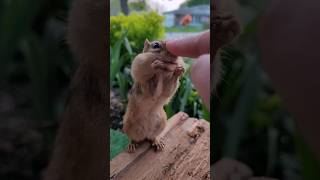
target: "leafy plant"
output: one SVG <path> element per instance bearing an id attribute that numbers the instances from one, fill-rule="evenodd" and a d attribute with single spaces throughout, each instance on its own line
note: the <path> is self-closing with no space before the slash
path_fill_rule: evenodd
<path id="1" fill-rule="evenodd" d="M 318 160 L 316 155 L 305 142 L 301 135 L 296 135 L 295 140 L 297 151 L 299 155 L 299 160 L 301 164 L 301 170 L 302 176 L 304 180 L 308 180 L 319 179 L 320 177 L 319 168 L 320 170 L 320 164 Z"/>
<path id="2" fill-rule="evenodd" d="M 213 104 L 215 125 L 213 128 L 213 138 L 211 158 L 215 162 L 224 157 L 233 157 L 242 161 L 250 166 L 256 174 L 274 177 L 281 179 L 319 179 L 319 162 L 301 137 L 297 132 L 292 119 L 284 106 L 284 104 L 273 88 L 271 83 L 267 76 L 262 70 L 260 66 L 260 53 L 258 37 L 259 23 L 261 19 L 261 12 L 262 6 L 256 7 L 256 2 L 246 1 L 239 2 L 245 2 L 242 8 L 258 9 L 246 17 L 243 31 L 231 46 L 226 47 L 222 50 L 221 57 L 224 67 L 224 71 L 223 80 L 218 90 L 218 96 L 214 97 Z M 266 1 L 259 1 L 260 4 Z"/>
<path id="3" fill-rule="evenodd" d="M 126 36 L 126 31 L 124 34 L 123 32 L 121 39 L 118 40 L 113 47 L 110 47 L 110 52 L 111 68 L 110 77 L 111 87 L 113 87 L 119 89 L 119 93 L 122 99 L 126 100 L 126 98 L 129 88 L 132 83 L 132 79 L 131 78 L 130 73 L 127 69 L 129 68 L 133 54 L 129 41 Z M 121 53 L 121 49 L 124 44 L 126 50 L 125 53 Z"/>
<path id="4" fill-rule="evenodd" d="M 115 78 L 117 73 L 119 73 L 122 67 L 123 65 L 124 67 L 124 57 L 126 56 L 120 56 L 121 51 L 121 47 L 123 43 L 124 36 L 122 35 L 121 39 L 116 42 L 114 46 L 110 46 L 110 59 L 111 63 L 110 74 L 110 81 L 112 84 L 113 85 Z"/>
<path id="5" fill-rule="evenodd" d="M 162 25 L 164 17 L 160 15 L 155 12 L 144 12 L 140 13 L 134 12 L 127 16 L 122 14 L 117 16 L 110 16 L 110 40 L 111 44 L 115 44 L 121 38 L 124 31 L 127 31 L 127 37 L 132 48 L 133 52 L 137 52 L 141 51 L 141 45 L 145 40 L 146 38 L 150 40 L 154 40 L 163 38 L 165 30 Z"/>
<path id="6" fill-rule="evenodd" d="M 47 52 L 42 50 L 43 44 L 35 34 L 31 34 L 25 38 L 21 43 L 21 48 L 26 60 L 26 64 L 28 68 L 29 77 L 31 81 L 33 96 L 32 96 L 35 108 L 35 112 L 37 118 L 42 119 L 48 118 L 47 116 L 52 114 L 52 110 L 49 105 L 48 82 L 48 67 L 49 69 L 47 58 Z"/>
<path id="7" fill-rule="evenodd" d="M 31 30 L 30 24 L 35 18 L 41 4 L 41 3 L 37 1 L 34 3 L 29 3 L 25 1 L 21 0 L 16 0 L 12 1 L 5 1 L 1 2 L 0 23 L 1 32 L 0 35 L 0 60 L 2 67 L 6 67 L 9 62 L 14 54 L 19 42 L 23 37 L 25 33 Z M 0 71 L 0 79 L 5 77 L 6 68 Z"/>
<path id="8" fill-rule="evenodd" d="M 141 1 L 132 1 L 128 3 L 128 5 L 131 11 L 142 11 L 147 9 L 147 5 L 145 1 L 143 0 Z"/>

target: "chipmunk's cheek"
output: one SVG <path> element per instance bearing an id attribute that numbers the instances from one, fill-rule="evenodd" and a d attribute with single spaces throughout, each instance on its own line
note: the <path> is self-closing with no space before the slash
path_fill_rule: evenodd
<path id="1" fill-rule="evenodd" d="M 164 55 L 166 58 L 166 62 L 176 64 L 177 62 L 177 58 L 179 58 L 175 55 L 166 50 L 164 53 Z"/>
<path id="2" fill-rule="evenodd" d="M 162 61 L 169 64 L 173 64 L 177 65 L 178 63 L 178 57 L 177 56 L 165 55 L 165 59 L 164 57 Z"/>

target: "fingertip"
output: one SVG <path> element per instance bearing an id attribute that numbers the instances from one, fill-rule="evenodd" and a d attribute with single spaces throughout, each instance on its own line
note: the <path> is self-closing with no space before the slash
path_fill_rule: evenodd
<path id="1" fill-rule="evenodd" d="M 175 49 L 176 45 L 176 40 L 167 40 L 166 43 L 166 48 L 167 50 L 175 55 L 178 55 L 175 53 L 176 47 Z"/>
<path id="2" fill-rule="evenodd" d="M 210 31 L 206 31 L 206 32 L 195 35 L 190 36 L 183 38 L 171 40 L 167 40 L 166 43 L 166 47 L 168 51 L 177 56 L 182 56 L 186 57 L 195 58 L 203 54 L 205 54 L 209 53 L 210 49 Z"/>

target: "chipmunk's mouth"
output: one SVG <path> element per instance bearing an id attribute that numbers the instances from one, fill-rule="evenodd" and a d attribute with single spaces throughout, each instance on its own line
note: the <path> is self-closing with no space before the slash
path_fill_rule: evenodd
<path id="1" fill-rule="evenodd" d="M 166 57 L 166 59 L 162 59 L 162 62 L 170 64 L 177 64 L 177 61 L 174 59 L 170 59 L 169 61 Z"/>
<path id="2" fill-rule="evenodd" d="M 166 51 L 162 53 L 161 53 L 159 58 L 162 62 L 170 64 L 177 64 L 177 61 L 178 57 L 167 51 Z"/>
<path id="3" fill-rule="evenodd" d="M 172 64 L 177 65 L 177 64 L 176 60 L 175 62 L 167 62 L 165 63 Z"/>
<path id="4" fill-rule="evenodd" d="M 175 64 L 176 66 L 177 62 L 177 58 L 178 60 L 177 56 L 173 57 L 165 58 L 164 57 L 163 62 L 170 64 Z"/>

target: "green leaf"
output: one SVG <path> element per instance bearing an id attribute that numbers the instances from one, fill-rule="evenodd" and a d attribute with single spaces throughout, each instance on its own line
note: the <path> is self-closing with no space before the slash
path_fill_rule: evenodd
<path id="1" fill-rule="evenodd" d="M 126 99 L 127 94 L 128 90 L 128 86 L 129 84 L 128 79 L 130 78 L 126 78 L 126 75 L 122 73 L 118 73 L 116 76 L 119 87 L 120 92 L 120 96 L 124 99 Z"/>
<path id="2" fill-rule="evenodd" d="M 297 135 L 295 138 L 295 141 L 298 154 L 301 165 L 301 169 L 302 179 L 307 180 L 311 180 L 320 179 L 320 163 L 318 159 L 317 161 L 317 156 L 312 152 L 301 136 Z"/>
<path id="3" fill-rule="evenodd" d="M 190 78 L 186 78 L 185 81 L 186 83 L 184 87 L 184 92 L 180 100 L 180 106 L 179 110 L 184 112 L 185 110 L 186 105 L 188 100 L 188 98 L 190 95 L 192 90 L 192 86 Z"/>
<path id="4" fill-rule="evenodd" d="M 120 60 L 120 51 L 122 43 L 122 39 L 118 41 L 117 42 L 114 47 L 111 47 L 112 51 L 113 52 L 109 54 L 113 56 L 109 57 L 111 58 L 111 65 L 110 76 L 110 80 L 111 84 L 113 82 L 116 75 L 120 70 L 121 61 Z"/>
<path id="5" fill-rule="evenodd" d="M 9 62 L 12 57 L 14 52 L 19 44 L 20 40 L 25 36 L 25 34 L 32 30 L 31 26 L 32 22 L 36 16 L 42 3 L 36 0 L 31 3 L 29 1 L 21 0 L 11 0 L 9 1 L 5 1 L 1 2 L 2 8 L 1 6 L 0 19 L 0 30 L 1 28 L 0 37 L 0 60 L 2 67 L 7 67 L 7 63 Z M 5 68 L 0 71 L 0 78 L 4 78 L 2 75 L 6 72 Z"/>
<path id="6" fill-rule="evenodd" d="M 200 118 L 204 119 L 209 122 L 210 122 L 210 113 L 207 109 L 203 103 L 201 105 L 201 113 L 202 111 L 201 116 Z"/>
<path id="7" fill-rule="evenodd" d="M 26 38 L 22 40 L 20 46 L 24 57 L 25 57 L 28 73 L 29 78 L 31 79 L 31 83 L 33 95 L 32 98 L 35 105 L 35 111 L 34 113 L 36 117 L 40 119 L 47 118 L 48 115 L 51 115 L 51 108 L 49 104 L 49 96 L 48 91 L 49 93 L 48 74 L 48 67 L 49 69 L 47 58 L 47 53 L 44 49 L 44 43 L 39 39 L 40 38 L 31 32 Z"/>
<path id="8" fill-rule="evenodd" d="M 246 74 L 248 80 L 244 84 L 241 90 L 241 94 L 235 106 L 235 111 L 230 120 L 227 127 L 227 131 L 232 133 L 227 134 L 226 141 L 224 149 L 225 149 L 224 155 L 231 157 L 236 157 L 237 152 L 238 153 L 240 141 L 242 140 L 245 130 L 247 126 L 247 120 L 249 116 L 250 111 L 255 104 L 257 100 L 258 93 L 261 87 L 261 71 L 258 65 L 257 61 L 252 61 L 248 66 L 248 70 Z"/>
<path id="9" fill-rule="evenodd" d="M 173 116 L 175 112 L 173 108 L 173 101 L 172 101 L 167 105 L 165 106 L 165 110 L 168 118 L 172 117 Z"/>
<path id="10" fill-rule="evenodd" d="M 111 160 L 115 157 L 120 153 L 124 151 L 129 143 L 129 141 L 128 137 L 124 134 L 118 131 L 111 129 L 110 130 L 110 158 Z"/>
<path id="11" fill-rule="evenodd" d="M 144 41 L 147 37 L 150 40 L 154 40 L 158 39 L 159 40 L 164 37 L 164 31 L 163 23 L 164 17 L 160 15 L 156 12 L 143 12 L 139 13 L 133 12 L 129 16 L 122 15 L 114 16 L 110 16 L 110 41 L 112 45 L 116 43 L 121 38 L 122 32 L 127 31 L 127 37 L 130 43 L 131 49 L 132 47 L 132 52 L 140 52 Z"/>
<path id="12" fill-rule="evenodd" d="M 127 50 L 130 55 L 132 55 L 133 54 L 131 46 L 127 37 L 124 37 L 124 43 Z"/>

